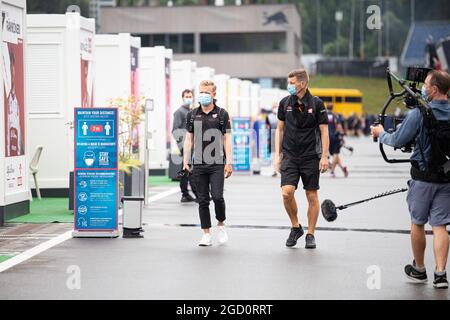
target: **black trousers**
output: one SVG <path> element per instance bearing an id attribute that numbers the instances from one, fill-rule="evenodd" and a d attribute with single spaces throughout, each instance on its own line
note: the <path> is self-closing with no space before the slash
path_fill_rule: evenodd
<path id="1" fill-rule="evenodd" d="M 210 193 L 215 206 L 215 212 L 216 218 L 220 223 L 226 220 L 225 208 L 225 201 L 223 197 L 224 183 L 224 165 L 194 165 L 193 174 L 196 183 L 197 191 L 197 197 L 199 201 L 199 213 L 202 230 L 211 228 L 211 221 L 209 205 L 210 203 Z"/>
<path id="2" fill-rule="evenodd" d="M 191 187 L 191 189 L 195 196 L 197 197 L 197 192 L 196 188 L 195 179 L 193 175 L 188 175 L 190 176 L 184 176 L 180 181 L 180 187 L 182 195 L 183 196 L 188 196 L 189 194 L 188 185 L 192 186 Z"/>
<path id="3" fill-rule="evenodd" d="M 182 195 L 183 196 L 188 196 L 189 194 L 188 186 L 190 185 L 191 187 L 191 189 L 195 196 L 197 197 L 196 185 L 194 176 L 192 175 L 188 175 L 190 176 L 184 176 L 184 177 L 180 179 L 180 187 Z M 178 145 L 181 151 L 181 155 L 180 156 L 182 160 L 184 155 L 182 145 Z"/>

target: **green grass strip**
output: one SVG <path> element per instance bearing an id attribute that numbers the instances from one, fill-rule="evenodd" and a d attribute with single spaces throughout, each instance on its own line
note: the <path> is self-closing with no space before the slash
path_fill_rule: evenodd
<path id="1" fill-rule="evenodd" d="M 30 202 L 30 214 L 13 219 L 8 221 L 10 223 L 36 223 L 40 224 L 57 222 L 62 223 L 72 223 L 74 218 L 73 212 L 68 210 L 68 198 L 44 198 L 41 200 L 34 198 L 32 202 Z"/>
<path id="2" fill-rule="evenodd" d="M 1 263 L 11 258 L 12 258 L 12 256 L 2 255 L 0 255 L 0 263 Z"/>

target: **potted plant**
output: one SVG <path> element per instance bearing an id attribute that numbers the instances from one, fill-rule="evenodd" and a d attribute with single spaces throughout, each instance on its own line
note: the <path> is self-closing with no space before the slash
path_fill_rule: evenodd
<path id="1" fill-rule="evenodd" d="M 117 98 L 110 101 L 109 107 L 119 108 L 119 128 L 118 132 L 119 146 L 119 170 L 120 192 L 120 199 L 123 196 L 142 195 L 143 185 L 141 186 L 145 174 L 142 161 L 140 160 L 139 145 L 139 133 L 138 129 L 143 119 L 145 101 L 145 97 L 137 98 L 134 95 L 127 98 Z"/>

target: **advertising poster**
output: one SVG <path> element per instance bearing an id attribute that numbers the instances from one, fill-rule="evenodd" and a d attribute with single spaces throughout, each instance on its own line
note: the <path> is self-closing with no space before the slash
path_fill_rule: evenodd
<path id="1" fill-rule="evenodd" d="M 250 171 L 251 167 L 251 146 L 250 142 L 251 138 L 251 118 L 233 118 L 232 124 L 233 150 L 233 170 L 239 172 L 243 172 Z"/>
<path id="2" fill-rule="evenodd" d="M 3 4 L 2 11 L 2 29 L 3 39 L 1 51 L 2 61 L 3 66 L 2 71 L 4 98 L 4 105 L 5 151 L 6 193 L 13 193 L 19 191 L 23 191 L 26 187 L 24 181 L 27 177 L 25 168 L 26 164 L 25 153 L 25 111 L 24 72 L 23 13 L 22 9 L 7 4 Z"/>
<path id="3" fill-rule="evenodd" d="M 131 47 L 131 59 L 130 63 L 131 69 L 131 94 L 134 98 L 136 102 L 132 107 L 135 109 L 137 106 L 140 98 L 139 81 L 139 48 L 135 47 Z M 131 135 L 133 152 L 138 154 L 139 150 L 139 128 L 140 127 L 136 126 L 133 133 Z"/>
<path id="4" fill-rule="evenodd" d="M 259 150 L 258 155 L 259 153 L 259 157 L 263 164 L 270 164 L 271 162 L 270 145 L 269 146 L 270 140 L 270 129 L 266 123 L 265 121 L 260 121 L 258 133 L 259 137 L 258 139 L 259 143 L 258 144 Z"/>
<path id="5" fill-rule="evenodd" d="M 24 121 L 25 117 L 24 112 L 24 70 L 22 16 L 22 10 L 5 4 L 2 13 L 2 31 L 3 35 L 2 52 L 4 95 L 5 131 L 5 153 L 6 157 L 15 157 L 25 155 L 25 130 Z"/>
<path id="6" fill-rule="evenodd" d="M 166 104 L 165 108 L 166 112 L 166 144 L 167 150 L 170 150 L 171 144 L 171 136 L 172 138 L 171 129 L 171 115 L 172 117 L 171 110 L 171 90 L 170 92 L 171 84 L 171 60 L 167 58 L 165 60 L 165 79 L 166 83 L 165 87 L 166 93 L 166 100 L 165 98 Z"/>
<path id="7" fill-rule="evenodd" d="M 81 108 L 92 108 L 94 104 L 94 82 L 93 51 L 93 34 L 82 30 L 81 35 L 80 49 L 81 51 L 80 63 L 81 71 Z"/>
<path id="8" fill-rule="evenodd" d="M 76 231 L 110 231 L 117 230 L 118 217 L 118 193 L 117 122 L 117 109 L 105 108 L 93 108 L 89 109 L 75 108 L 75 115 L 75 184 L 74 227 Z"/>

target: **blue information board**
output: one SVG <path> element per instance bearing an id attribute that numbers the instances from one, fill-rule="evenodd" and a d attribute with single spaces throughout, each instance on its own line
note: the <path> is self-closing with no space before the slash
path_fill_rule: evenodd
<path id="1" fill-rule="evenodd" d="M 113 108 L 75 108 L 75 177 L 74 214 L 75 218 L 74 225 L 75 233 L 94 231 L 104 231 L 117 232 L 118 226 L 118 125 L 118 110 Z"/>
<path id="2" fill-rule="evenodd" d="M 233 149 L 233 170 L 239 172 L 245 172 L 251 170 L 251 146 L 250 142 L 251 138 L 251 118 L 233 118 L 232 123 Z"/>
<path id="3" fill-rule="evenodd" d="M 258 130 L 259 137 L 258 142 L 259 152 L 258 152 L 260 160 L 265 164 L 270 164 L 271 160 L 270 147 L 270 133 L 271 135 L 270 129 L 267 125 L 265 121 L 260 121 L 259 132 Z"/>

